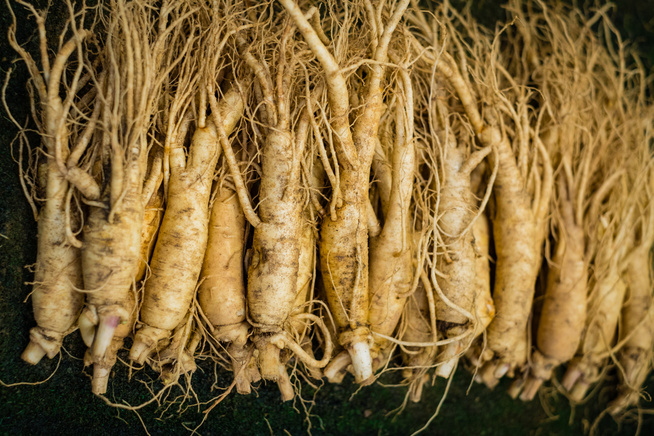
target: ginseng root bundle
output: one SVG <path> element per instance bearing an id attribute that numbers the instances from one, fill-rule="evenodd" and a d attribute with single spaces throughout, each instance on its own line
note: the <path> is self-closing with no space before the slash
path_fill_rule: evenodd
<path id="1" fill-rule="evenodd" d="M 274 382 L 284 401 L 294 399 L 301 383 L 322 380 L 369 385 L 392 368 L 400 368 L 408 398 L 417 403 L 430 380 L 470 370 L 474 379 L 493 389 L 503 377 L 513 378 L 508 394 L 529 401 L 552 379 L 572 402 L 582 402 L 615 366 L 620 384 L 608 409 L 616 417 L 637 404 L 652 362 L 654 320 L 651 248 L 654 242 L 653 112 L 651 82 L 632 47 L 620 38 L 603 7 L 583 12 L 557 3 L 508 1 L 506 23 L 491 31 L 447 3 L 281 0 L 271 2 L 111 0 L 92 8 L 67 1 L 69 15 L 58 39 L 48 38 L 46 14 L 27 3 L 10 4 L 9 42 L 28 69 L 32 116 L 26 127 L 12 118 L 12 102 L 3 103 L 16 125 L 20 180 L 38 223 L 38 243 L 31 298 L 35 323 L 21 358 L 32 365 L 59 354 L 65 336 L 78 331 L 88 349 L 82 361 L 92 368 L 92 392 L 106 393 L 114 365 L 148 366 L 161 375 L 164 390 L 183 381 L 192 385 L 197 358 L 212 360 L 233 373 L 228 392 L 246 395 L 258 384 Z M 27 8 L 36 26 L 41 51 L 32 54 L 16 39 L 17 7 Z"/>

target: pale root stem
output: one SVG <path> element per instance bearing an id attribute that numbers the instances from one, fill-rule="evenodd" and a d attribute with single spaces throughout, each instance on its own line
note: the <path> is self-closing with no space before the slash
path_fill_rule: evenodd
<path id="1" fill-rule="evenodd" d="M 110 305 L 112 306 L 103 306 L 97 309 L 98 317 L 92 345 L 90 346 L 92 359 L 103 360 L 106 356 L 114 337 L 114 333 L 119 325 L 125 325 L 130 324 L 130 320 L 132 316 L 126 307 Z M 126 304 L 130 306 L 134 303 L 130 301 Z"/>
<path id="2" fill-rule="evenodd" d="M 93 369 L 92 388 L 92 392 L 97 395 L 102 395 L 106 393 L 108 384 L 109 377 L 112 369 L 96 364 Z"/>
<path id="3" fill-rule="evenodd" d="M 284 366 L 280 364 L 278 369 L 279 373 L 279 376 L 276 381 L 280 392 L 282 401 L 284 402 L 292 400 L 295 396 L 295 389 L 292 384 Z"/>
<path id="4" fill-rule="evenodd" d="M 265 337 L 254 338 L 254 342 L 259 352 L 259 366 L 261 377 L 266 380 L 278 381 L 280 374 L 279 368 L 281 365 L 280 356 L 281 350 L 279 347 L 272 343 Z"/>
<path id="5" fill-rule="evenodd" d="M 98 325 L 92 348 L 92 355 L 94 359 L 99 359 L 103 357 L 111 342 L 116 328 L 121 320 L 119 316 L 104 316 L 106 317 L 101 316 Z"/>
<path id="6" fill-rule="evenodd" d="M 568 363 L 566 371 L 561 382 L 562 387 L 567 391 L 570 399 L 574 402 L 579 403 L 583 401 L 588 391 L 592 385 L 600 380 L 602 369 L 606 364 L 606 359 L 600 355 L 606 346 L 610 348 L 610 344 L 601 345 L 595 350 L 586 350 L 584 353 L 573 359 Z"/>
<path id="7" fill-rule="evenodd" d="M 367 341 L 356 341 L 351 343 L 346 347 L 351 359 L 355 381 L 363 385 L 367 384 L 373 380 L 372 361 L 370 353 L 370 347 Z"/>
<path id="8" fill-rule="evenodd" d="M 523 390 L 524 389 L 526 380 L 523 378 L 516 378 L 511 384 L 507 390 L 507 394 L 513 399 L 517 399 L 520 394 Z"/>
<path id="9" fill-rule="evenodd" d="M 87 365 L 93 364 L 92 392 L 97 395 L 101 395 L 106 393 L 108 379 L 112 369 L 117 359 L 118 350 L 122 347 L 124 339 L 131 330 L 134 320 L 135 313 L 123 324 L 118 326 L 114 330 L 113 338 L 110 342 L 103 356 L 101 357 L 93 356 L 91 351 L 86 353 L 84 363 Z M 101 321 L 100 326 L 103 325 Z"/>
<path id="10" fill-rule="evenodd" d="M 495 375 L 496 366 L 493 362 L 489 362 L 482 366 L 479 370 L 475 379 L 477 382 L 484 383 L 488 388 L 492 390 L 499 384 L 499 377 Z M 507 364 L 505 374 L 509 368 Z"/>
<path id="11" fill-rule="evenodd" d="M 526 381 L 524 386 L 520 395 L 520 400 L 525 401 L 529 401 L 533 400 L 544 380 L 541 378 L 529 377 Z"/>
<path id="12" fill-rule="evenodd" d="M 577 382 L 581 377 L 583 373 L 578 367 L 579 363 L 577 360 L 573 360 L 569 364 L 566 372 L 561 382 L 561 384 L 566 391 L 571 391 Z"/>

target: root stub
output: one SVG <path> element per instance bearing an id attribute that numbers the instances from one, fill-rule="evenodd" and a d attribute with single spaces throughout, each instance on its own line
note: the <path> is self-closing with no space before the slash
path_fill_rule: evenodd
<path id="1" fill-rule="evenodd" d="M 281 350 L 278 346 L 274 345 L 271 341 L 272 336 L 267 335 L 254 339 L 255 345 L 259 353 L 259 369 L 261 378 L 265 380 L 270 380 L 276 382 L 280 391 L 282 401 L 288 401 L 293 399 L 295 394 L 294 388 L 290 380 L 285 367 L 281 362 L 280 356 Z M 237 377 L 237 383 L 240 381 Z M 246 367 L 243 371 L 247 371 Z"/>
<path id="2" fill-rule="evenodd" d="M 94 340 L 92 351 L 93 359 L 100 359 L 104 356 L 112 341 L 116 328 L 120 322 L 120 318 L 117 316 L 108 316 L 104 317 L 101 317 Z"/>
<path id="3" fill-rule="evenodd" d="M 355 380 L 358 383 L 365 385 L 370 384 L 373 380 L 372 361 L 370 353 L 370 347 L 368 341 L 356 341 L 351 343 L 346 347 L 351 359 L 352 363 Z"/>
<path id="4" fill-rule="evenodd" d="M 93 368 L 92 388 L 92 392 L 97 395 L 102 395 L 106 393 L 111 369 L 99 364 L 95 364 Z"/>
<path id="5" fill-rule="evenodd" d="M 152 352 L 156 347 L 158 342 L 168 336 L 170 333 L 169 331 L 149 326 L 146 326 L 136 332 L 133 345 L 130 350 L 129 359 L 138 363 L 139 364 L 144 364 Z"/>
<path id="6" fill-rule="evenodd" d="M 262 338 L 255 339 L 255 345 L 259 352 L 259 366 L 261 377 L 266 380 L 278 381 L 280 374 L 280 367 L 282 367 L 280 356 L 281 349 L 270 342 L 270 337 L 264 337 Z"/>
<path id="7" fill-rule="evenodd" d="M 251 384 L 261 380 L 261 376 L 252 356 L 251 351 L 239 344 L 232 343 L 228 349 L 228 352 L 232 361 L 232 369 L 235 380 L 237 392 L 243 395 L 249 394 L 251 391 Z"/>
<path id="8" fill-rule="evenodd" d="M 347 371 L 348 366 L 351 365 L 352 361 L 350 356 L 348 352 L 344 351 L 336 356 L 327 366 L 324 371 L 324 374 L 330 383 L 340 384 L 343 380 Z"/>
<path id="9" fill-rule="evenodd" d="M 38 344 L 32 341 L 30 341 L 25 349 L 21 355 L 22 360 L 33 365 L 38 364 L 41 359 L 46 355 L 46 351 Z"/>
<path id="10" fill-rule="evenodd" d="M 35 327 L 30 330 L 30 342 L 25 349 L 21 356 L 24 361 L 33 365 L 38 364 L 41 359 L 46 355 L 51 359 L 59 353 L 63 340 L 64 334 L 50 330 L 47 330 L 41 327 Z"/>

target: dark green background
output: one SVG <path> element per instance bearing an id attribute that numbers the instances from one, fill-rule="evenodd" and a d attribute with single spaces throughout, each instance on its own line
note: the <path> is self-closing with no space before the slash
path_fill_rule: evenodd
<path id="1" fill-rule="evenodd" d="M 84 348 L 77 332 L 67 338 L 62 359 L 46 360 L 32 368 L 18 357 L 28 341 L 28 330 L 34 323 L 30 303 L 23 303 L 31 288 L 23 283 L 33 278 L 25 266 L 35 261 L 36 226 L 20 188 L 16 163 L 11 159 L 10 142 L 17 131 L 1 110 L 0 123 L 0 380 L 5 383 L 34 382 L 48 378 L 59 362 L 59 368 L 48 382 L 34 386 L 0 387 L 0 434 L 136 434 L 145 432 L 138 416 L 133 412 L 111 408 L 90 392 L 90 378 L 80 359 L 71 356 L 82 356 Z M 529 404 L 511 400 L 505 392 L 507 381 L 492 391 L 470 382 L 471 375 L 459 369 L 442 409 L 425 434 L 454 435 L 498 435 L 547 434 L 576 435 L 586 431 L 615 392 L 611 387 L 600 389 L 588 403 L 573 409 L 561 395 L 544 395 Z M 403 413 L 396 415 L 391 412 L 402 404 L 405 388 L 374 386 L 368 387 L 357 393 L 350 377 L 341 385 L 325 385 L 317 392 L 310 422 L 312 434 L 376 434 L 380 435 L 409 434 L 421 427 L 435 411 L 446 385 L 441 381 L 425 390 L 421 404 L 408 404 Z M 309 420 L 300 403 L 281 403 L 276 386 L 261 384 L 251 396 L 230 395 L 212 412 L 198 432 L 205 434 L 299 434 L 307 433 Z M 654 61 L 654 1 L 621 1 L 614 17 L 625 38 L 639 43 L 644 60 L 650 72 Z M 181 412 L 179 403 L 165 410 L 152 405 L 140 410 L 139 414 L 151 434 L 189 433 L 184 427 L 193 428 L 199 424 L 207 406 L 193 407 L 194 401 L 187 401 Z M 6 96 L 16 119 L 25 121 L 29 108 L 25 89 L 26 71 L 23 63 L 12 64 L 15 54 L 7 44 L 6 33 L 10 18 L 3 1 L 0 7 L 1 74 L 3 78 L 9 67 L 16 67 Z M 149 398 L 148 391 L 134 379 L 151 380 L 155 374 L 144 370 L 130 382 L 124 366 L 118 365 L 110 382 L 108 396 L 113 400 L 137 404 Z M 194 386 L 201 400 L 206 401 L 221 392 L 209 390 L 214 379 L 212 366 L 204 361 L 194 376 Z M 620 425 L 606 415 L 599 423 L 600 434 L 634 434 L 637 428 L 635 419 L 627 419 Z M 18 38 L 22 43 L 32 38 L 27 47 L 34 52 L 36 38 L 34 21 L 18 5 L 19 21 Z M 474 8 L 487 25 L 504 15 L 494 1 L 477 2 Z M 60 7 L 54 7 L 47 22 L 55 37 L 63 12 Z M 644 412 L 641 423 L 643 434 L 650 434 L 654 427 L 654 417 Z M 227 386 L 230 382 L 228 374 L 219 371 L 218 386 Z M 391 374 L 383 380 L 390 385 L 399 380 L 399 374 Z M 305 386 L 302 395 L 309 400 L 314 392 Z M 179 389 L 171 394 L 169 400 L 182 393 Z M 155 389 L 162 386 L 155 381 Z"/>

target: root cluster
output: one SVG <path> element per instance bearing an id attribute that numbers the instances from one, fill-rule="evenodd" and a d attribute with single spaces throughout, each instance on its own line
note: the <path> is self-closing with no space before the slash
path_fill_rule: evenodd
<path id="1" fill-rule="evenodd" d="M 584 13 L 568 6 L 508 0 L 506 24 L 491 31 L 445 2 L 426 11 L 415 1 L 275 2 L 110 0 L 94 8 L 68 6 L 70 14 L 56 48 L 46 39 L 45 14 L 24 3 L 37 21 L 41 51 L 35 58 L 15 40 L 16 21 L 9 31 L 9 42 L 29 68 L 32 126 L 17 124 L 21 183 L 38 220 L 38 249 L 32 298 L 36 323 L 22 358 L 32 364 L 58 355 L 64 336 L 78 329 L 88 349 L 83 362 L 93 368 L 93 393 L 104 394 L 124 338 L 133 337 L 129 358 L 135 365 L 150 364 L 167 386 L 191 380 L 197 356 L 214 359 L 232 372 L 237 393 L 248 394 L 261 380 L 276 383 L 284 401 L 296 396 L 299 380 L 325 379 L 338 384 L 351 372 L 356 383 L 369 384 L 390 368 L 401 368 L 409 400 L 420 401 L 423 385 L 437 377 L 451 378 L 459 368 L 493 389 L 504 376 L 515 378 L 508 393 L 527 401 L 565 365 L 560 391 L 575 402 L 583 401 L 610 365 L 617 369 L 621 385 L 609 411 L 617 416 L 638 404 L 641 387 L 651 367 L 654 338 L 651 247 L 654 242 L 653 111 L 651 83 L 631 46 L 624 43 L 608 18 L 608 6 Z M 40 132 L 40 144 L 30 146 L 28 128 Z"/>

